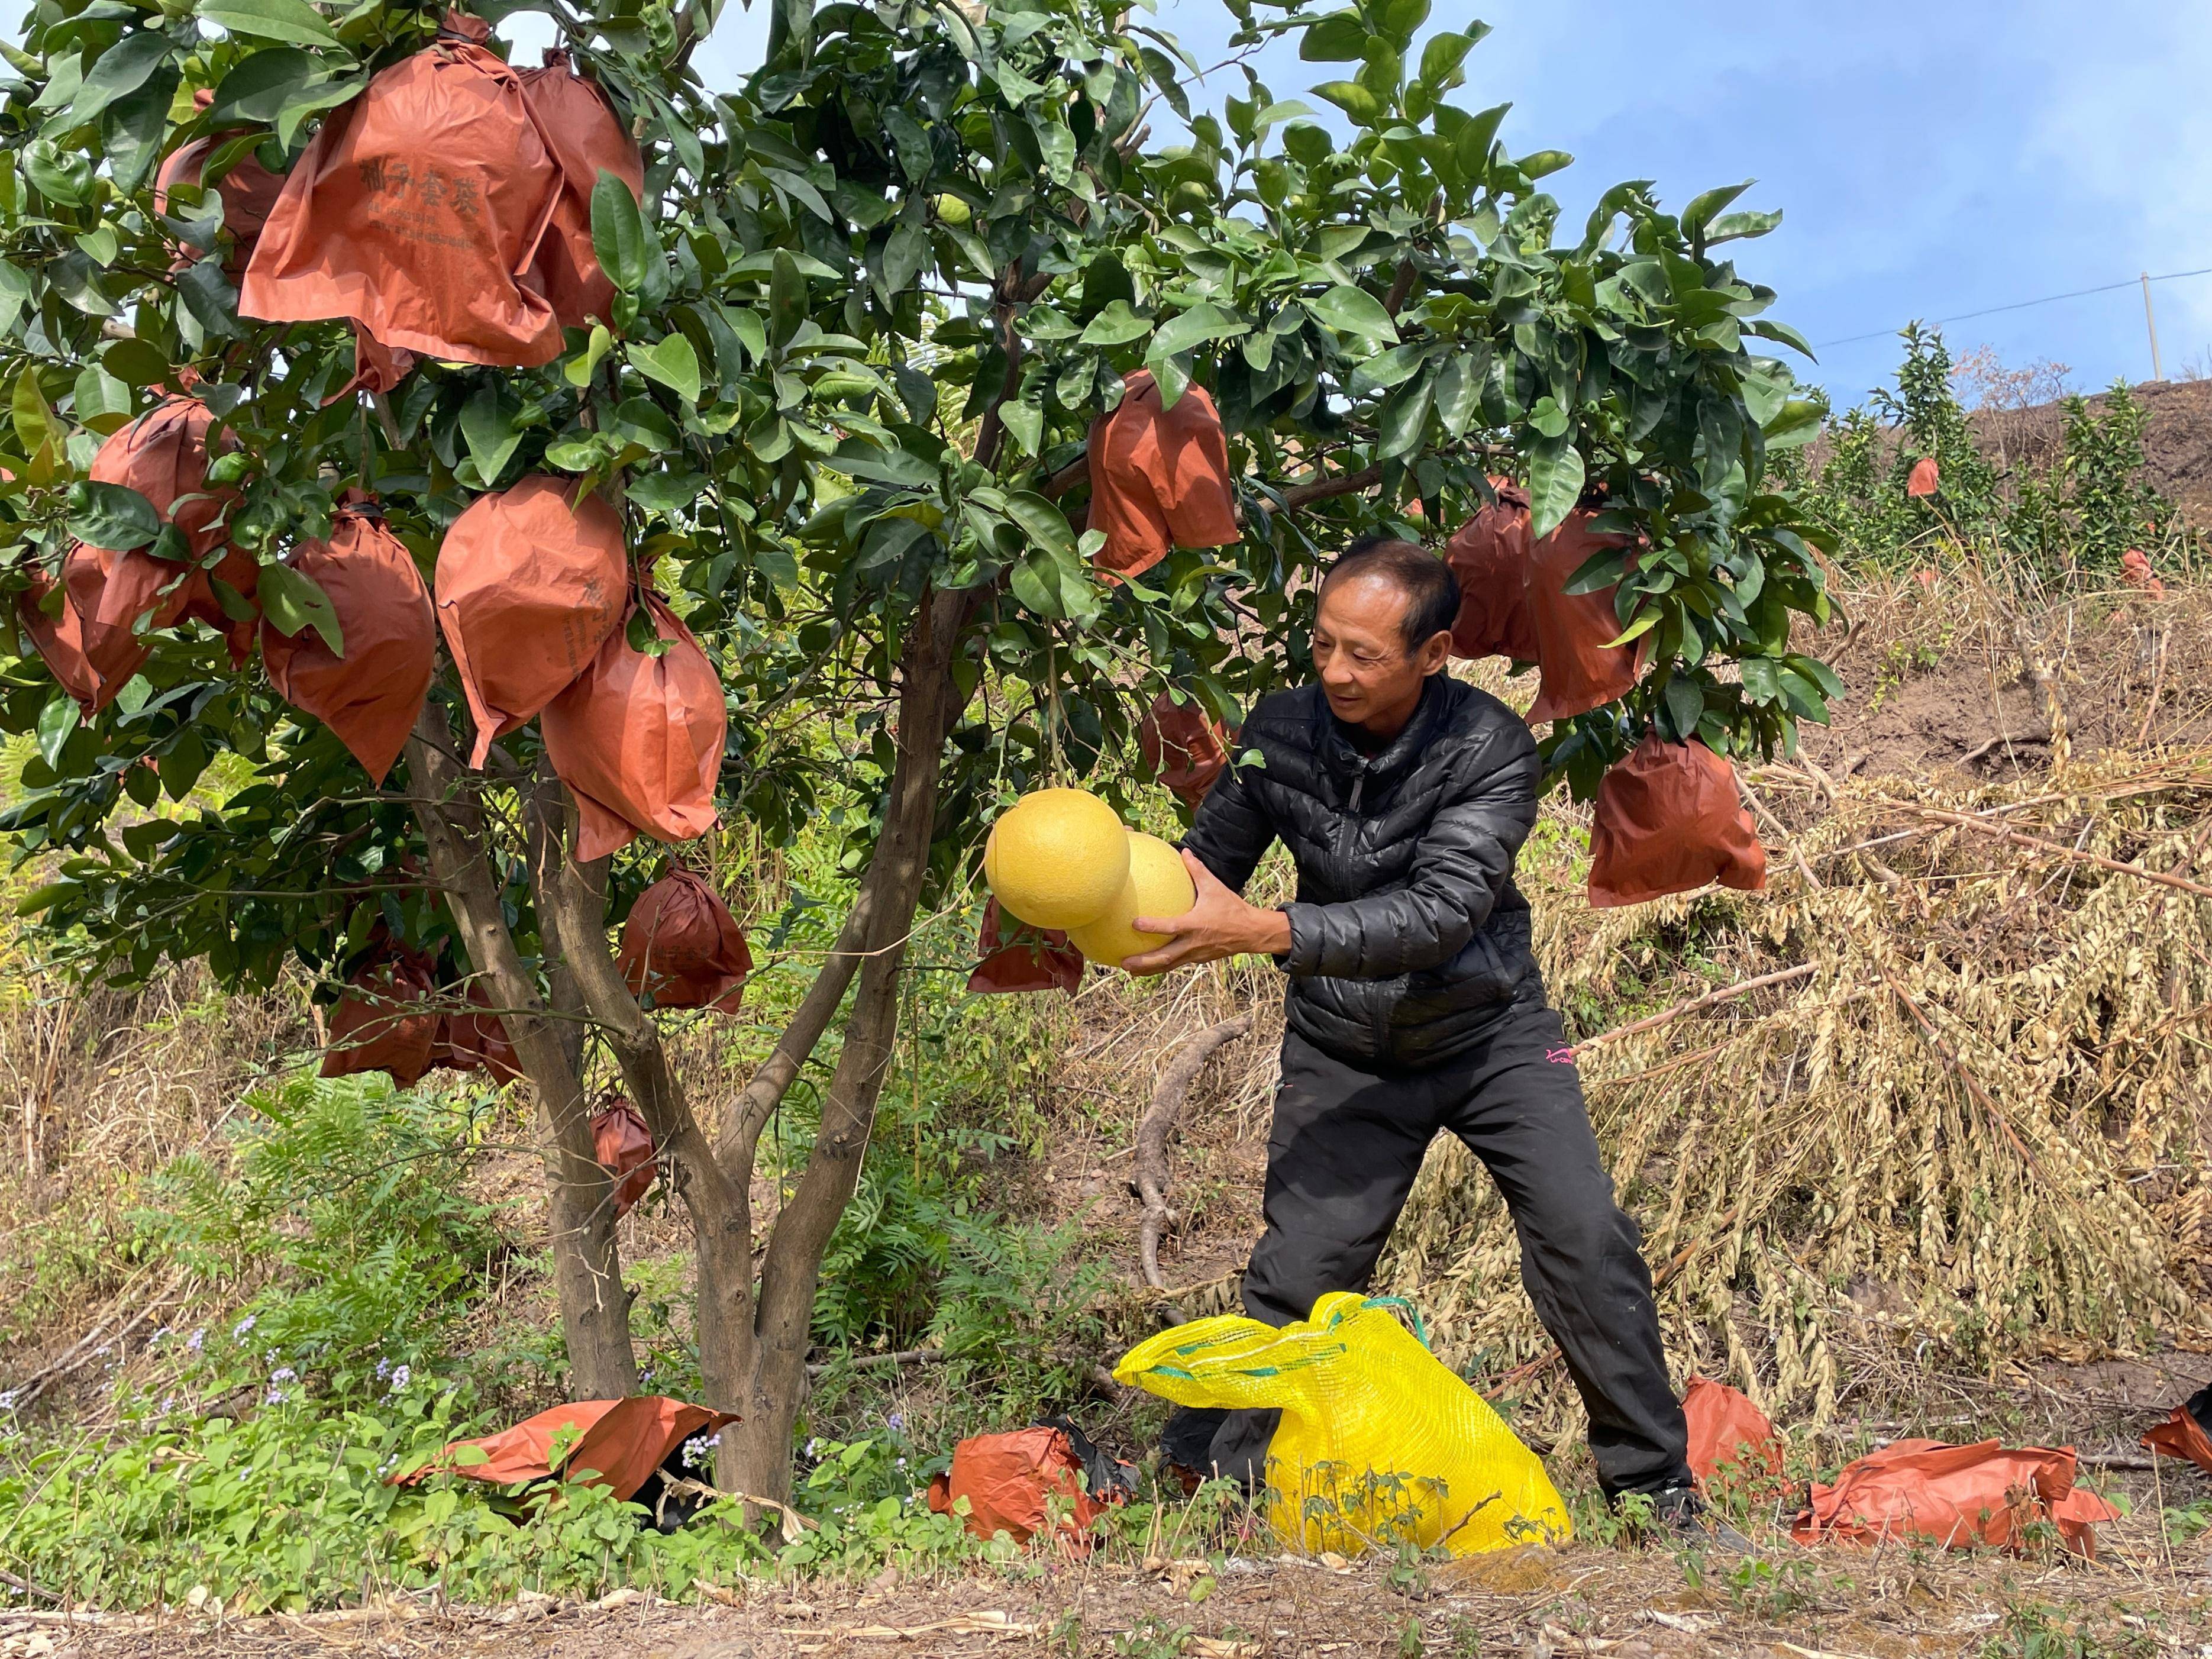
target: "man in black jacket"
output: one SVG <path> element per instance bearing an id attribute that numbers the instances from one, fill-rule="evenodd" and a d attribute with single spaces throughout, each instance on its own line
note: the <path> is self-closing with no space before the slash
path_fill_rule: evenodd
<path id="1" fill-rule="evenodd" d="M 1532 954 L 1529 908 L 1511 879 L 1516 856 L 1537 817 L 1538 750 L 1524 722 L 1498 700 L 1444 673 L 1461 595 L 1448 565 L 1415 546 L 1381 541 L 1354 545 L 1325 577 L 1311 644 L 1318 684 L 1261 699 L 1244 725 L 1240 744 L 1263 762 L 1227 769 L 1206 796 L 1183 848 L 1199 896 L 1185 916 L 1136 922 L 1172 942 L 1124 965 L 1139 973 L 1251 952 L 1273 955 L 1288 973 L 1287 1025 L 1266 1174 L 1264 1221 L 1242 1289 L 1247 1313 L 1275 1326 L 1305 1317 L 1322 1292 L 1364 1289 L 1435 1133 L 1450 1130 L 1481 1159 L 1499 1187 L 1521 1240 L 1523 1282 L 1583 1395 L 1600 1479 L 1609 1498 L 1643 1492 L 1676 1528 L 1715 1535 L 1690 1484 L 1683 1414 L 1670 1387 L 1638 1227 L 1619 1207 L 1586 1113 L 1573 1058 Z M 1169 1445 L 1179 1460 L 1252 1480 L 1261 1474 L 1275 1413 L 1188 1413 L 1171 1424 Z M 1238 896 L 1271 842 L 1281 839 L 1297 866 L 1297 900 L 1276 910 L 1251 906 Z"/>

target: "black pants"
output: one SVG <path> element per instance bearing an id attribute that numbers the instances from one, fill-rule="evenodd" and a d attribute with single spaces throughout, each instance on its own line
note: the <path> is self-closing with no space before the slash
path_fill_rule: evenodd
<path id="1" fill-rule="evenodd" d="M 1265 1233 L 1254 1249 L 1242 1291 L 1249 1316 L 1277 1327 L 1305 1317 L 1325 1291 L 1364 1290 L 1434 1136 L 1445 1129 L 1459 1136 L 1498 1182 L 1520 1240 L 1522 1281 L 1583 1398 L 1601 1481 L 1608 1496 L 1687 1484 L 1685 1417 L 1670 1386 L 1638 1226 L 1620 1207 L 1601 1158 L 1558 1015 L 1534 997 L 1502 1009 L 1498 1031 L 1474 1052 L 1422 1073 L 1375 1073 L 1345 1065 L 1291 1032 L 1285 1038 L 1264 1193 Z M 1182 1413 L 1169 1427 L 1167 1448 L 1178 1462 L 1257 1483 L 1277 1413 Z"/>

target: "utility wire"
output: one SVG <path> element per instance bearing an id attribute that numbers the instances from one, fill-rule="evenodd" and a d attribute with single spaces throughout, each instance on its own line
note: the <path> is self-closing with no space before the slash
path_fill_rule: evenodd
<path id="1" fill-rule="evenodd" d="M 1933 326 L 2036 307 L 2062 301 L 2136 288 L 2145 279 L 2137 277 L 2099 286 L 1933 319 Z M 1899 330 L 1887 329 L 1818 343 L 1818 349 L 1824 349 L 1836 346 L 1894 337 Z M 2212 275 L 2212 266 L 2196 270 L 2148 276 L 2148 282 L 2158 283 Z"/>

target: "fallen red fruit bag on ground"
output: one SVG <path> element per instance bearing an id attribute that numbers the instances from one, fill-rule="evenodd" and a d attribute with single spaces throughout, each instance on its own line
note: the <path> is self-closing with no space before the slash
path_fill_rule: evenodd
<path id="1" fill-rule="evenodd" d="M 268 171 L 251 149 L 237 157 L 212 187 L 222 207 L 222 232 L 233 244 L 222 258 L 223 270 L 234 282 L 245 268 L 283 189 L 285 176 Z M 200 185 L 204 168 L 216 152 L 240 135 L 235 131 L 210 132 L 179 148 L 162 161 L 156 174 L 154 199 L 156 213 L 170 214 L 170 192 L 176 185 Z M 213 88 L 202 88 L 194 93 L 195 107 L 204 112 L 214 100 Z M 173 269 L 184 270 L 197 261 L 190 252 L 180 252 Z"/>
<path id="2" fill-rule="evenodd" d="M 1088 527 L 1103 532 L 1107 541 L 1094 559 L 1099 568 L 1126 575 L 1138 574 L 1164 559 L 1174 547 L 1227 546 L 1240 540 L 1222 422 L 1209 393 L 1193 383 L 1170 409 L 1163 410 L 1160 392 L 1148 370 L 1127 375 L 1122 400 L 1112 412 L 1094 421 L 1089 435 L 1087 454 L 1091 493 Z"/>
<path id="3" fill-rule="evenodd" d="M 1588 897 L 1594 908 L 1611 908 L 1696 890 L 1715 880 L 1736 890 L 1759 891 L 1765 886 L 1765 858 L 1753 825 L 1740 803 L 1733 772 L 1727 761 L 1695 739 L 1685 744 L 1665 742 L 1654 732 L 1603 777 L 1596 796 L 1591 832 Z"/>
<path id="4" fill-rule="evenodd" d="M 969 1534 L 986 1541 L 1001 1531 L 1009 1534 L 1017 1543 L 1025 1543 L 1048 1526 L 1048 1498 L 1065 1506 L 1055 1541 L 1073 1552 L 1087 1551 L 1094 1541 L 1089 1528 L 1107 1505 L 1084 1488 L 1084 1462 L 1063 1430 L 1040 1425 L 1017 1431 L 971 1437 L 957 1443 L 950 1471 L 933 1477 L 927 1498 L 933 1511 L 948 1515 L 963 1497 L 970 1506 L 963 1523 Z"/>
<path id="5" fill-rule="evenodd" d="M 1683 1407 L 1688 1430 L 1687 1462 L 1701 1486 L 1711 1480 L 1717 1470 L 1731 1466 L 1740 1477 L 1760 1472 L 1779 1476 L 1783 1468 L 1783 1449 L 1769 1419 L 1741 1391 L 1710 1379 L 1692 1376 L 1684 1394 Z"/>
<path id="6" fill-rule="evenodd" d="M 615 1095 L 607 1100 L 592 1121 L 596 1160 L 616 1178 L 614 1198 L 616 1219 L 624 1217 L 648 1191 L 657 1176 L 656 1150 L 650 1130 L 641 1115 L 629 1101 Z"/>
<path id="7" fill-rule="evenodd" d="M 987 903 L 976 946 L 981 959 L 972 971 L 966 988 L 970 994 L 1015 994 L 1058 989 L 1073 997 L 1080 984 L 1085 960 L 1060 930 L 1035 928 L 1018 921 L 1010 927 L 995 896 Z"/>
<path id="8" fill-rule="evenodd" d="M 639 198 L 643 193 L 643 165 L 636 143 L 621 123 L 599 83 L 574 74 L 568 52 L 556 48 L 545 51 L 543 68 L 520 71 L 521 85 L 561 174 L 550 227 L 539 245 L 532 275 L 563 326 L 583 326 L 591 319 L 609 320 L 616 288 L 599 266 L 592 236 L 591 197 L 602 171 L 611 172 Z"/>
<path id="9" fill-rule="evenodd" d="M 358 969 L 347 981 L 348 989 L 328 1018 L 328 1037 L 319 1074 L 326 1079 L 376 1071 L 386 1072 L 399 1088 L 411 1088 L 429 1068 L 441 1018 L 433 1006 L 436 993 L 428 968 L 411 954 L 404 952 Z"/>
<path id="10" fill-rule="evenodd" d="M 580 1401 L 555 1407 L 495 1434 L 450 1443 L 433 1462 L 409 1474 L 392 1477 L 392 1485 L 413 1485 L 435 1473 L 447 1472 L 501 1485 L 544 1480 L 556 1474 L 572 1480 L 593 1472 L 588 1484 L 608 1486 L 617 1499 L 629 1499 L 678 1448 L 696 1435 L 715 1434 L 739 1415 L 662 1396 L 632 1396 L 618 1400 Z M 573 1431 L 568 1449 L 556 1460 L 553 1442 L 565 1431 Z M 483 1455 L 465 1462 L 459 1456 L 465 1449 Z"/>
<path id="11" fill-rule="evenodd" d="M 460 677 L 476 730 L 470 764 L 481 768 L 492 741 L 536 715 L 586 671 L 622 622 L 629 592 L 623 526 L 614 508 L 597 494 L 580 494 L 580 484 L 535 475 L 503 491 L 479 497 L 456 520 L 442 541 L 434 573 L 436 617 Z"/>
<path id="12" fill-rule="evenodd" d="M 311 626 L 287 637 L 264 617 L 262 626 L 263 655 L 273 687 L 285 701 L 325 722 L 380 787 L 420 715 L 434 671 L 437 631 L 430 599 L 411 556 L 373 509 L 354 505 L 336 513 L 329 540 L 301 542 L 292 568 L 320 587 L 333 605 L 344 651 L 341 658 Z"/>
<path id="13" fill-rule="evenodd" d="M 1139 754 L 1147 769 L 1185 805 L 1195 810 L 1229 762 L 1229 730 L 1188 693 L 1179 704 L 1170 692 L 1164 691 L 1156 697 L 1139 728 Z"/>
<path id="14" fill-rule="evenodd" d="M 2118 1511 L 2094 1493 L 2075 1487 L 2076 1458 L 2072 1448 L 2008 1449 L 1994 1440 L 1962 1447 L 1923 1439 L 1902 1440 L 1844 1467 L 1832 1486 L 1814 1484 L 1808 1506 L 1792 1530 L 1800 1544 L 1836 1541 L 1876 1543 L 1921 1537 L 1948 1547 L 2020 1547 L 2027 1526 L 2046 1519 L 2055 1526 L 2066 1549 L 2094 1559 L 2094 1523 L 2117 1518 Z"/>
<path id="15" fill-rule="evenodd" d="M 1532 550 L 1529 498 L 1524 489 L 1505 480 L 1492 478 L 1498 501 L 1480 510 L 1447 543 L 1445 557 L 1461 586 L 1461 608 L 1453 627 L 1454 654 L 1469 659 L 1499 654 L 1519 662 L 1536 662 L 1540 649 L 1527 592 Z"/>
<path id="16" fill-rule="evenodd" d="M 719 1012 L 735 1013 L 752 963 L 744 935 L 727 908 L 707 881 L 679 866 L 647 888 L 634 904 L 622 932 L 617 965 L 633 994 L 665 1009 L 711 1008 Z"/>
<path id="17" fill-rule="evenodd" d="M 656 658 L 631 648 L 625 625 L 617 625 L 586 671 L 543 711 L 541 726 L 547 757 L 578 801 L 580 822 L 576 854 L 584 862 L 604 857 L 626 844 L 641 830 L 668 843 L 694 839 L 713 827 L 717 817 L 714 799 L 726 735 L 726 702 L 718 674 L 689 629 L 656 595 L 646 593 L 642 604 L 666 650 Z"/>
<path id="18" fill-rule="evenodd" d="M 453 10 L 434 45 L 378 73 L 361 95 L 331 112 L 289 173 L 245 273 L 240 315 L 272 322 L 351 318 L 383 344 L 439 358 L 507 367 L 543 365 L 561 354 L 562 334 L 550 300 L 525 277 L 538 258 L 562 179 L 516 71 L 484 47 L 489 24 Z"/>
<path id="19" fill-rule="evenodd" d="M 2212 1385 L 2209 1385 L 2181 1405 L 2175 1406 L 2170 1417 L 2142 1435 L 2142 1443 L 2165 1455 L 2188 1460 L 2209 1474 L 2212 1474 Z"/>

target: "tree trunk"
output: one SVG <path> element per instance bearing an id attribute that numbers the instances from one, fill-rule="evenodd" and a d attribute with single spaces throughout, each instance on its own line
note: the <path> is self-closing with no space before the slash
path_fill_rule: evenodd
<path id="1" fill-rule="evenodd" d="M 550 1242 L 574 1389 L 580 1398 L 617 1398 L 637 1392 L 637 1371 L 629 1330 L 629 1295 L 623 1285 L 615 1236 L 612 1180 L 596 1159 L 581 1076 L 581 1009 L 562 1009 L 562 979 L 554 974 L 556 1007 L 550 1012 L 505 923 L 500 883 L 494 878 L 489 834 L 471 782 L 458 763 L 443 710 L 431 701 L 406 748 L 416 811 L 428 841 L 433 874 L 445 895 L 474 971 L 487 979 L 507 1031 L 547 1120 L 550 1137 L 545 1152 L 550 1200 Z"/>
<path id="2" fill-rule="evenodd" d="M 900 971 L 927 872 L 943 744 L 961 704 L 954 690 L 953 657 L 973 597 L 965 592 L 935 594 L 916 620 L 903 654 L 895 765 L 883 829 L 855 908 L 863 921 L 840 939 L 840 951 L 860 961 L 859 984 L 822 1112 L 820 1128 L 798 1184 L 779 1215 L 763 1264 L 757 1303 L 750 1322 L 716 1315 L 716 1343 L 709 1347 L 708 1310 L 731 1271 L 750 1272 L 750 1255 L 735 1239 L 700 1237 L 702 1361 L 715 1395 L 737 1399 L 743 1420 L 723 1435 L 718 1471 L 723 1486 L 782 1500 L 789 1497 L 793 1431 L 807 1389 L 805 1366 L 822 1258 L 857 1183 L 880 1091 L 895 1054 Z"/>

